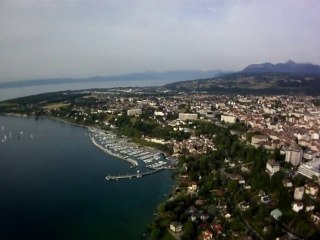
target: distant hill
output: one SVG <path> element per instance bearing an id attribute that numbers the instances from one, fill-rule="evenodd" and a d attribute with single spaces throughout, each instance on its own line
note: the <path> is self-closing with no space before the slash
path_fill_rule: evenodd
<path id="1" fill-rule="evenodd" d="M 212 71 L 185 70 L 181 70 L 179 71 L 155 72 L 134 73 L 121 75 L 111 76 L 99 76 L 88 78 L 71 78 L 49 79 L 27 80 L 22 81 L 6 82 L 0 82 L 0 88 L 9 88 L 29 86 L 35 86 L 56 84 L 75 83 L 93 82 L 116 81 L 128 81 L 139 80 L 143 81 L 152 80 L 172 80 L 172 82 L 176 81 L 180 81 L 188 79 L 206 78 L 224 75 L 226 73 L 218 70 Z"/>
<path id="2" fill-rule="evenodd" d="M 314 74 L 320 74 L 320 66 L 309 63 L 296 63 L 290 60 L 285 63 L 281 63 L 273 64 L 272 63 L 254 64 L 250 65 L 243 69 L 242 72 L 249 73 L 293 73 Z"/>
<path id="3" fill-rule="evenodd" d="M 239 72 L 213 78 L 199 79 L 188 81 L 177 82 L 165 85 L 164 88 L 176 91 L 193 92 L 205 92 L 213 94 L 243 94 L 266 95 L 291 94 L 292 95 L 320 95 L 320 75 L 310 74 L 282 73 L 271 73 L 257 72 L 253 73 L 247 72 Z"/>

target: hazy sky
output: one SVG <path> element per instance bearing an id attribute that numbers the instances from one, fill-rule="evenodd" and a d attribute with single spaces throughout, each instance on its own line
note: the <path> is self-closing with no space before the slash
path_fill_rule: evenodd
<path id="1" fill-rule="evenodd" d="M 45 0 L 38 1 L 20 0 L 0 0 L 0 81 L 62 77 L 87 77 L 99 75 L 113 75 L 134 72 L 178 70 L 185 69 L 213 70 L 217 69 L 230 70 L 239 70 L 252 63 L 273 62 L 283 62 L 289 59 L 299 62 L 311 62 L 320 65 L 320 0 L 259 0 L 219 1 L 211 0 L 177 1 L 173 0 L 145 1 L 124 0 L 110 1 L 85 0 L 79 1 Z"/>

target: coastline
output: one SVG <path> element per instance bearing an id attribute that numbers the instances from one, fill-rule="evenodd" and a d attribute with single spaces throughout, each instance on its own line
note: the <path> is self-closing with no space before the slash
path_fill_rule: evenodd
<path id="1" fill-rule="evenodd" d="M 88 135 L 93 145 L 95 146 L 106 154 L 119 159 L 127 162 L 130 164 L 130 168 L 133 168 L 138 166 L 138 162 L 135 160 L 122 157 L 122 156 L 111 151 L 98 144 L 93 137 L 89 134 Z M 46 119 L 54 121 L 62 122 L 63 123 L 72 125 L 77 127 L 86 128 L 89 133 L 100 132 L 105 131 L 95 126 L 88 126 L 81 124 L 74 123 L 57 117 L 48 116 L 42 117 L 44 116 L 40 116 L 39 119 Z M 32 115 L 31 116 L 21 114 L 7 113 L 6 113 L 2 115 L 4 116 L 15 117 L 31 117 Z M 149 166 L 146 167 L 152 170 L 160 170 L 158 169 L 165 170 L 172 170 L 176 168 L 168 167 L 163 167 L 157 168 Z"/>
<path id="2" fill-rule="evenodd" d="M 117 158 L 121 160 L 127 161 L 130 165 L 131 168 L 138 166 L 138 164 L 136 161 L 128 159 L 123 158 L 120 156 L 112 152 L 101 146 L 89 135 L 89 137 L 93 145 L 94 145 L 99 149 L 105 153 L 109 155 Z M 39 117 L 39 119 L 47 119 L 60 122 L 87 129 L 89 132 L 98 131 L 103 131 L 103 130 L 96 127 L 83 125 L 81 124 L 74 123 L 57 117 Z M 19 114 L 7 113 L 3 115 L 5 116 L 14 117 L 30 117 L 30 116 Z"/>
<path id="3" fill-rule="evenodd" d="M 109 155 L 117 158 L 121 160 L 127 161 L 129 163 L 131 168 L 138 166 L 138 164 L 136 161 L 128 159 L 123 158 L 120 156 L 114 153 L 103 147 L 96 142 L 93 137 L 89 135 L 90 141 L 91 139 L 92 144 L 105 153 Z M 75 126 L 85 128 L 91 133 L 95 131 L 103 131 L 103 130 L 94 126 L 88 126 L 71 122 L 65 120 L 60 118 L 54 117 L 45 117 L 45 118 L 58 121 Z"/>

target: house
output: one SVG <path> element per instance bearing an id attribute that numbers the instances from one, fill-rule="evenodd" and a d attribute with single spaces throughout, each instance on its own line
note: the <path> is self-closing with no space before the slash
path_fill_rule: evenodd
<path id="1" fill-rule="evenodd" d="M 227 219 L 229 219 L 231 216 L 231 214 L 225 209 L 221 211 L 222 216 Z"/>
<path id="2" fill-rule="evenodd" d="M 156 116 L 164 116 L 164 112 L 160 111 L 155 111 L 154 114 Z"/>
<path id="3" fill-rule="evenodd" d="M 270 215 L 275 219 L 277 220 L 283 215 L 281 211 L 278 209 L 274 209 L 276 210 L 271 211 Z"/>
<path id="4" fill-rule="evenodd" d="M 263 142 L 267 142 L 269 140 L 267 136 L 261 135 L 257 135 L 253 136 L 251 140 L 251 144 L 254 146 L 259 146 L 259 143 Z"/>
<path id="5" fill-rule="evenodd" d="M 271 201 L 272 200 L 270 196 L 268 195 L 264 196 L 262 196 L 260 200 L 261 202 L 265 204 L 269 204 Z"/>
<path id="6" fill-rule="evenodd" d="M 217 234 L 215 235 L 219 235 L 222 234 L 223 228 L 221 224 L 217 223 L 211 225 L 211 229 Z"/>
<path id="7" fill-rule="evenodd" d="M 296 212 L 298 212 L 302 210 L 303 210 L 304 205 L 303 204 L 302 202 L 293 202 L 292 206 L 292 210 Z"/>
<path id="8" fill-rule="evenodd" d="M 315 212 L 317 213 L 311 214 L 311 218 L 312 220 L 315 224 L 319 224 L 320 222 L 320 213 L 319 212 Z"/>
<path id="9" fill-rule="evenodd" d="M 140 109 L 131 109 L 127 110 L 127 115 L 130 116 L 141 115 L 142 114 L 142 110 Z"/>
<path id="10" fill-rule="evenodd" d="M 308 212 L 313 211 L 315 208 L 315 206 L 311 204 L 309 206 L 308 204 L 305 208 L 305 211 Z"/>
<path id="11" fill-rule="evenodd" d="M 280 165 L 276 160 L 272 159 L 271 159 L 267 161 L 266 166 L 266 172 L 271 176 L 273 176 L 275 173 L 280 171 Z"/>
<path id="12" fill-rule="evenodd" d="M 209 219 L 209 215 L 205 213 L 201 213 L 200 215 L 200 219 L 203 221 L 207 221 Z"/>
<path id="13" fill-rule="evenodd" d="M 224 109 L 226 106 L 226 104 L 224 103 L 216 103 L 215 106 L 216 109 Z"/>
<path id="14" fill-rule="evenodd" d="M 305 194 L 310 195 L 313 197 L 317 196 L 319 191 L 319 186 L 317 184 L 311 183 L 309 183 L 305 185 Z"/>
<path id="15" fill-rule="evenodd" d="M 267 193 L 263 190 L 259 190 L 258 196 L 261 197 L 265 196 L 266 194 Z"/>
<path id="16" fill-rule="evenodd" d="M 210 230 L 206 230 L 202 232 L 202 236 L 203 238 L 201 239 L 206 240 L 212 240 L 213 239 L 213 235 L 211 231 Z"/>
<path id="17" fill-rule="evenodd" d="M 239 205 L 242 211 L 245 211 L 250 208 L 250 204 L 247 202 L 245 201 L 243 202 Z"/>
<path id="18" fill-rule="evenodd" d="M 218 208 L 216 209 L 222 210 L 227 209 L 227 203 L 223 201 L 224 202 L 219 201 L 216 207 Z"/>
<path id="19" fill-rule="evenodd" d="M 240 178 L 238 181 L 238 182 L 240 185 L 244 185 L 246 182 L 244 178 Z"/>
<path id="20" fill-rule="evenodd" d="M 235 116 L 227 115 L 221 115 L 221 122 L 230 123 L 236 123 L 237 118 Z"/>
<path id="21" fill-rule="evenodd" d="M 294 199 L 297 200 L 302 200 L 304 195 L 304 187 L 297 187 L 296 189 L 295 187 L 294 194 Z"/>
<path id="22" fill-rule="evenodd" d="M 291 180 L 286 178 L 285 179 L 284 178 L 282 182 L 284 187 L 288 188 L 293 187 L 293 184 Z"/>
<path id="23" fill-rule="evenodd" d="M 311 150 L 306 150 L 303 154 L 303 159 L 306 161 L 311 161 L 315 159 L 318 155 L 318 152 Z"/>
<path id="24" fill-rule="evenodd" d="M 176 221 L 175 221 L 171 223 L 170 226 L 170 230 L 176 233 L 181 232 L 182 230 L 182 224 L 180 222 Z"/>
<path id="25" fill-rule="evenodd" d="M 188 193 L 192 194 L 197 192 L 198 188 L 196 182 L 192 182 L 190 186 L 188 188 Z"/>

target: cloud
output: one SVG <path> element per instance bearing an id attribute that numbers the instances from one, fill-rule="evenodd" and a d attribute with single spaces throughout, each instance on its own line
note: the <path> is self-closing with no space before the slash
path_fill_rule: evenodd
<path id="1" fill-rule="evenodd" d="M 269 61 L 276 62 L 290 60 L 313 62 L 319 64 L 320 36 L 318 29 L 320 5 L 319 1 L 243 1 L 78 1 L 0 1 L 0 73 L 0 81 L 4 81 L 39 78 L 66 77 L 86 77 L 98 75 L 110 75 L 151 70 L 161 71 L 183 69 L 198 69 L 203 70 L 216 69 L 239 70 L 248 64 Z"/>

